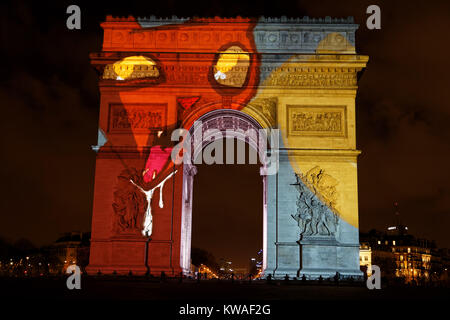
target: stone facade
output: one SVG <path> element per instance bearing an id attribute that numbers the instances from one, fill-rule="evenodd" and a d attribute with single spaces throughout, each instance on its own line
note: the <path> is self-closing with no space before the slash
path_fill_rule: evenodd
<path id="1" fill-rule="evenodd" d="M 352 19 L 237 18 L 233 19 L 211 18 L 108 18 L 102 25 L 105 33 L 102 52 L 91 54 L 92 65 L 98 70 L 101 98 L 97 155 L 90 266 L 89 271 L 100 272 L 170 273 L 188 272 L 190 252 L 192 195 L 195 166 L 175 165 L 170 161 L 169 154 L 173 147 L 170 136 L 173 129 L 182 128 L 192 131 L 195 120 L 205 120 L 210 127 L 222 130 L 229 128 L 280 129 L 279 148 L 270 150 L 278 155 L 278 173 L 268 175 L 264 167 L 261 171 L 264 187 L 264 274 L 279 277 L 289 276 L 313 278 L 331 276 L 338 272 L 344 276 L 360 277 L 359 260 L 357 175 L 357 155 L 355 129 L 355 99 L 357 88 L 357 73 L 365 67 L 368 58 L 355 53 L 355 32 L 357 28 Z M 173 172 L 173 176 L 155 197 L 152 206 L 153 232 L 149 238 L 140 233 L 146 209 L 145 197 L 127 182 L 131 179 L 144 190 L 150 190 Z M 164 206 L 156 207 L 160 197 L 164 197 Z"/>

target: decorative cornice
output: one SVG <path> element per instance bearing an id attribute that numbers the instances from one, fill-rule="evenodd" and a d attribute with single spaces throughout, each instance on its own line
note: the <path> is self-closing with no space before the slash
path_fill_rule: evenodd
<path id="1" fill-rule="evenodd" d="M 311 18 L 307 17 L 297 18 L 280 17 L 276 18 L 269 17 L 249 18 L 238 17 L 234 18 L 208 17 L 179 18 L 175 16 L 164 18 L 152 16 L 140 18 L 131 17 L 116 17 L 108 16 L 105 22 L 101 24 L 104 30 L 104 38 L 103 49 L 107 51 L 124 51 L 131 49 L 138 51 L 154 50 L 161 52 L 183 52 L 195 50 L 199 52 L 210 52 L 216 43 L 239 42 L 250 39 L 248 31 L 253 31 L 252 37 L 255 42 L 256 48 L 247 48 L 249 52 L 268 53 L 316 53 L 316 50 L 329 50 L 338 52 L 355 53 L 355 32 L 358 27 L 352 17 L 346 18 Z M 161 29 L 155 27 L 167 26 Z"/>
<path id="2" fill-rule="evenodd" d="M 125 17 L 115 17 L 111 15 L 107 15 L 105 22 L 126 22 L 135 21 L 151 23 L 182 23 L 190 20 L 194 20 L 197 22 L 203 22 L 234 23 L 240 23 L 254 21 L 258 21 L 259 23 L 276 24 L 350 24 L 354 24 L 354 18 L 350 16 L 345 18 L 334 18 L 327 16 L 323 18 L 316 18 L 307 16 L 301 17 L 288 17 L 284 16 L 278 17 L 269 17 L 261 16 L 258 18 L 235 16 L 237 17 L 221 17 L 217 16 L 213 17 L 177 17 L 175 14 L 170 17 L 158 17 L 154 15 L 141 17 L 136 17 L 131 16 Z"/>
<path id="3" fill-rule="evenodd" d="M 349 55 L 345 56 L 340 55 L 314 56 L 309 55 L 304 57 L 300 57 L 296 56 L 287 62 L 280 66 L 275 63 L 266 63 L 261 66 L 251 66 L 249 72 L 261 74 L 264 81 L 259 83 L 258 87 L 295 88 L 321 88 L 328 89 L 333 88 L 356 89 L 357 83 L 357 73 L 366 65 L 368 58 L 364 56 Z M 148 86 L 152 84 L 157 84 L 162 87 L 180 86 L 183 87 L 209 87 L 208 75 L 212 66 L 208 63 L 209 59 L 204 60 L 199 59 L 197 63 L 186 65 L 183 61 L 182 55 L 178 61 L 161 59 L 158 69 L 161 74 L 166 74 L 166 77 L 157 81 L 149 79 L 122 81 L 110 80 L 106 79 L 101 81 L 101 86 Z M 100 54 L 91 57 L 94 64 L 100 72 L 105 65 L 111 60 L 111 56 Z M 232 71 L 230 74 L 230 79 L 234 79 L 232 73 L 237 71 Z"/>
<path id="4" fill-rule="evenodd" d="M 311 88 L 324 89 L 356 89 L 357 85 L 357 73 L 361 68 L 307 68 L 301 67 L 297 68 L 281 67 L 275 75 L 268 72 L 269 75 L 265 81 L 257 87 L 267 87 L 291 89 Z M 200 67 L 194 67 L 193 70 L 182 72 L 182 67 L 175 67 L 175 72 L 163 82 L 157 84 L 161 87 L 169 87 L 173 86 L 180 87 L 203 87 L 210 88 L 210 84 L 207 81 L 207 72 Z M 101 81 L 100 86 L 117 86 L 146 87 L 156 82 L 152 79 L 144 79 L 125 81 L 118 81 L 105 79 Z"/>

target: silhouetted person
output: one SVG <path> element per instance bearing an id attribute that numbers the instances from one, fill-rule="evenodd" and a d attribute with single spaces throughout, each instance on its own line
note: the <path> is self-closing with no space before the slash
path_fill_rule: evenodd
<path id="1" fill-rule="evenodd" d="M 336 272 L 335 276 L 334 277 L 334 281 L 337 286 L 339 285 L 340 276 L 339 272 Z"/>

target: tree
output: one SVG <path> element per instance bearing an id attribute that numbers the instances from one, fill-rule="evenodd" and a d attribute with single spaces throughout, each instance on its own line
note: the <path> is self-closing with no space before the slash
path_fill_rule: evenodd
<path id="1" fill-rule="evenodd" d="M 191 254 L 192 264 L 198 267 L 202 264 L 209 267 L 212 270 L 217 272 L 219 269 L 218 263 L 217 263 L 213 254 L 205 250 L 198 248 L 192 248 L 191 250 Z"/>

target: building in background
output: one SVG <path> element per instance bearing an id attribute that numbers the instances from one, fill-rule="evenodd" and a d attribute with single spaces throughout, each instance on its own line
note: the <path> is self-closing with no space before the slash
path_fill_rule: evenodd
<path id="1" fill-rule="evenodd" d="M 227 260 L 223 258 L 222 257 L 219 261 L 219 274 L 221 278 L 227 278 L 231 277 L 231 274 L 233 274 L 234 270 L 232 265 L 232 261 Z"/>
<path id="2" fill-rule="evenodd" d="M 249 275 L 253 278 L 257 278 L 261 276 L 262 272 L 263 260 L 263 249 L 260 249 L 256 255 L 255 257 L 250 258 L 249 263 L 249 267 L 248 271 Z"/>
<path id="3" fill-rule="evenodd" d="M 363 241 L 360 245 L 360 264 L 361 270 L 369 276 L 371 275 L 372 255 L 372 251 L 369 243 Z"/>
<path id="4" fill-rule="evenodd" d="M 372 230 L 367 233 L 360 233 L 360 266 L 363 271 L 370 270 L 370 265 L 376 265 L 380 267 L 382 277 L 388 280 L 413 284 L 439 283 L 448 285 L 449 253 L 447 249 L 438 249 L 434 241 L 418 238 L 408 233 L 408 227 L 401 223 L 397 201 L 394 205 L 395 211 L 393 225 L 389 226 L 386 231 L 382 231 Z"/>
<path id="5" fill-rule="evenodd" d="M 56 258 L 55 268 L 54 272 L 59 272 L 58 268 L 64 273 L 69 265 L 75 264 L 83 270 L 88 265 L 89 261 L 90 237 L 90 232 L 82 232 L 74 231 L 72 232 L 64 233 L 56 240 L 54 244 L 48 247 L 49 254 Z"/>
<path id="6" fill-rule="evenodd" d="M 396 225 L 388 228 L 386 232 L 372 230 L 368 233 L 360 233 L 360 239 L 361 243 L 360 250 L 360 264 L 363 269 L 368 269 L 372 264 L 380 267 L 383 277 L 393 280 L 401 280 L 407 283 L 421 283 L 439 280 L 442 273 L 448 272 L 448 255 L 446 255 L 444 250 L 438 250 L 435 243 L 426 239 L 417 238 L 407 233 L 407 227 L 402 225 Z"/>
<path id="7" fill-rule="evenodd" d="M 215 271 L 211 269 L 207 266 L 203 264 L 201 264 L 197 272 L 201 274 L 202 274 L 202 278 L 205 279 L 206 276 L 206 279 L 215 279 L 219 278 Z"/>
<path id="8" fill-rule="evenodd" d="M 72 264 L 77 264 L 83 272 L 88 264 L 90 244 L 90 232 L 69 232 L 62 234 L 54 243 L 39 248 L 34 246 L 28 239 L 20 239 L 13 243 L 4 240 L 0 240 L 0 276 L 27 277 L 45 276 L 59 274 L 64 274 L 68 266 Z"/>

